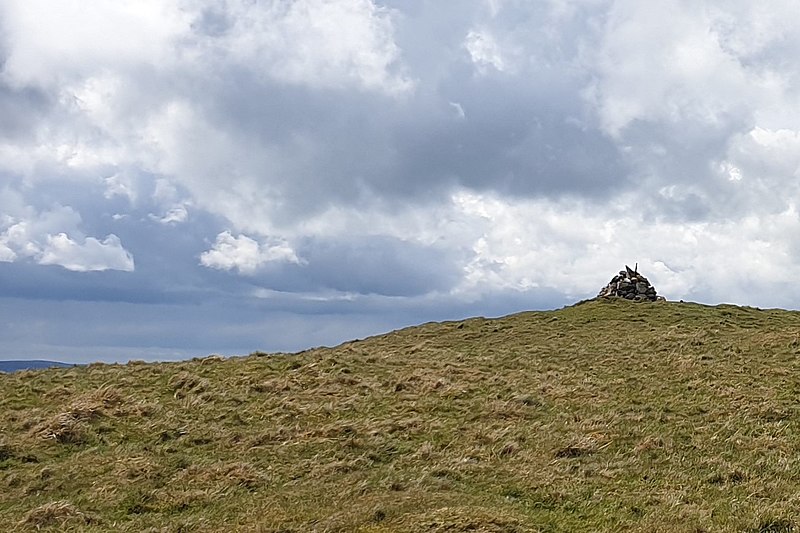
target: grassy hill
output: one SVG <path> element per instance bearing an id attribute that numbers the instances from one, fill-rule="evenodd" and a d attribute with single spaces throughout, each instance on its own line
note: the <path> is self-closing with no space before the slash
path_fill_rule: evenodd
<path id="1" fill-rule="evenodd" d="M 8 530 L 138 531 L 391 532 L 676 531 L 797 531 L 800 521 L 800 312 L 677 303 L 638 303 L 616 300 L 587 302 L 561 310 L 418 326 L 361 341 L 289 355 L 255 355 L 224 360 L 213 358 L 166 364 L 94 365 L 0 375 L 0 523 Z"/>

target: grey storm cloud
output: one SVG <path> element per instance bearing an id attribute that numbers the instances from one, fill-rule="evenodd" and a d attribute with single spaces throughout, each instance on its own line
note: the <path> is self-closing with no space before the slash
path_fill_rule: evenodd
<path id="1" fill-rule="evenodd" d="M 314 288 L 330 288 L 338 291 L 365 294 L 380 294 L 388 296 L 419 296 L 435 291 L 447 292 L 458 283 L 460 275 L 457 259 L 450 252 L 386 237 L 368 237 L 355 240 L 342 239 L 304 242 L 298 251 L 307 262 L 302 275 L 318 285 Z"/>
<path id="2" fill-rule="evenodd" d="M 45 94 L 37 90 L 25 88 L 15 89 L 0 83 L 0 115 L 4 118 L 0 126 L 0 138 L 15 139 L 29 137 L 33 134 L 35 125 L 48 111 L 51 106 L 50 98 Z"/>
<path id="3" fill-rule="evenodd" d="M 794 307 L 800 294 L 789 282 L 800 275 L 800 189 L 799 14 L 791 2 L 774 2 L 767 8 L 739 0 L 725 4 L 672 0 L 655 5 L 628 0 L 472 0 L 455 6 L 436 1 L 306 0 L 202 0 L 186 3 L 96 1 L 9 0 L 0 7 L 0 314 L 41 318 L 34 326 L 16 318 L 4 332 L 0 356 L 85 353 L 84 358 L 182 357 L 200 350 L 297 349 L 429 320 L 558 306 L 593 295 L 622 264 L 637 261 L 662 294 L 676 298 Z"/>

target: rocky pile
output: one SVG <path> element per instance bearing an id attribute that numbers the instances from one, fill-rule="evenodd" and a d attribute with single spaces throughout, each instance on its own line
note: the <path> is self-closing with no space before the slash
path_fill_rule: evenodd
<path id="1" fill-rule="evenodd" d="M 631 300 L 639 301 L 646 300 L 653 301 L 665 299 L 657 294 L 656 289 L 650 284 L 647 278 L 637 272 L 637 268 L 632 270 L 626 264 L 625 268 L 612 278 L 611 282 L 600 291 L 597 297 L 619 297 Z"/>

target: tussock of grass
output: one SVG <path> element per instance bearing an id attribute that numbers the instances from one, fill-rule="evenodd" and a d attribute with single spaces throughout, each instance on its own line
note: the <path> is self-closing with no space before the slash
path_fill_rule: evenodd
<path id="1" fill-rule="evenodd" d="M 93 520 L 70 503 L 66 501 L 57 501 L 45 504 L 35 508 L 28 512 L 21 525 L 28 526 L 38 529 L 46 528 L 54 526 L 61 528 L 69 526 L 86 525 L 91 524 Z"/>
<path id="2" fill-rule="evenodd" d="M 451 533 L 470 532 L 493 533 L 526 533 L 536 531 L 530 526 L 526 526 L 520 518 L 512 515 L 507 511 L 474 507 L 446 507 L 432 511 L 410 516 L 407 522 L 397 531 L 412 532 Z"/>
<path id="3" fill-rule="evenodd" d="M 94 391 L 81 395 L 74 400 L 65 412 L 59 413 L 43 423 L 39 424 L 34 430 L 35 434 L 44 439 L 48 439 L 63 444 L 70 444 L 79 445 L 88 443 L 91 439 L 91 428 L 88 422 L 105 415 L 105 409 L 119 405 L 121 401 L 121 396 L 116 390 L 103 386 Z"/>
<path id="4" fill-rule="evenodd" d="M 724 306 L 594 300 L 561 310 L 420 326 L 330 348 L 289 355 L 254 354 L 240 359 L 212 357 L 171 364 L 97 365 L 0 375 L 0 523 L 9 530 L 92 531 L 436 532 L 621 531 L 795 531 L 800 523 L 800 402 L 800 313 Z"/>

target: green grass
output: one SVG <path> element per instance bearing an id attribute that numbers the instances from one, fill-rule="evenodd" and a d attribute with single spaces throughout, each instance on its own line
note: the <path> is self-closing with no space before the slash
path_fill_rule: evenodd
<path id="1" fill-rule="evenodd" d="M 800 532 L 800 312 L 680 303 L 636 303 L 614 300 L 585 302 L 562 310 L 419 326 L 329 349 L 228 359 L 210 358 L 167 364 L 95 365 L 0 375 L 0 523 L 2 531 L 181 531 L 344 532 L 723 531 Z"/>

